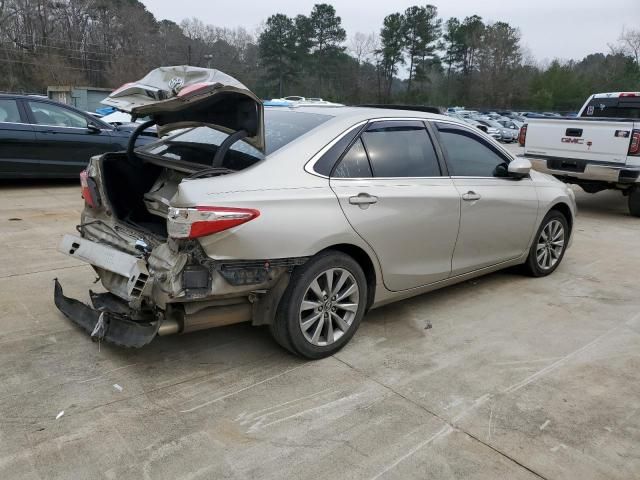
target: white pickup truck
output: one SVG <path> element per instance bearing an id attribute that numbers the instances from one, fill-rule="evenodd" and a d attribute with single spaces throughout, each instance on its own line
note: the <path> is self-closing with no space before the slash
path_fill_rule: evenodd
<path id="1" fill-rule="evenodd" d="M 616 92 L 595 94 L 589 97 L 575 118 L 564 117 L 552 118 L 530 118 L 520 131 L 519 142 L 524 148 L 524 157 L 530 160 L 535 169 L 552 175 L 566 183 L 578 184 L 587 193 L 595 193 L 607 189 L 617 189 L 627 196 L 630 214 L 640 218 L 640 92 Z"/>

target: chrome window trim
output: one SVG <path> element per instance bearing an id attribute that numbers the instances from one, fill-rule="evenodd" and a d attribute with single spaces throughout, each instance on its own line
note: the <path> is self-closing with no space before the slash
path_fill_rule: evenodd
<path id="1" fill-rule="evenodd" d="M 33 126 L 34 124 L 22 122 L 0 122 L 0 124 L 18 125 L 24 125 Z"/>
<path id="2" fill-rule="evenodd" d="M 453 179 L 454 177 L 443 175 L 440 176 L 430 177 L 350 177 L 346 178 L 338 177 L 330 177 L 329 176 L 330 180 L 340 181 L 363 180 L 401 180 L 405 179 L 416 180 L 421 180 L 444 179 Z M 485 178 L 484 176 L 479 178 Z"/>

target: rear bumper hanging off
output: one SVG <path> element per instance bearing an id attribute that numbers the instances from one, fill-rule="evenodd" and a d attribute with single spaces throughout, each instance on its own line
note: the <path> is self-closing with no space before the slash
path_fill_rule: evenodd
<path id="1" fill-rule="evenodd" d="M 115 311 L 117 306 L 102 294 L 91 294 L 94 309 L 75 299 L 64 296 L 60 283 L 55 278 L 54 297 L 55 305 L 63 314 L 91 335 L 92 340 L 96 341 L 100 340 L 120 346 L 139 348 L 149 343 L 157 335 L 160 322 L 134 322 L 121 312 Z"/>

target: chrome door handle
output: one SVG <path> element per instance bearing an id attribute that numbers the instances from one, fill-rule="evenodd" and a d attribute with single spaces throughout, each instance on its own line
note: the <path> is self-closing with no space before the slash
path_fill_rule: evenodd
<path id="1" fill-rule="evenodd" d="M 468 192 L 462 195 L 462 199 L 466 201 L 475 201 L 480 199 L 481 197 L 482 196 L 478 194 L 473 191 L 468 191 Z"/>
<path id="2" fill-rule="evenodd" d="M 361 193 L 356 196 L 349 197 L 349 203 L 353 205 L 357 205 L 364 209 L 364 208 L 368 208 L 369 205 L 377 203 L 378 199 L 376 196 L 373 196 L 366 193 Z"/>

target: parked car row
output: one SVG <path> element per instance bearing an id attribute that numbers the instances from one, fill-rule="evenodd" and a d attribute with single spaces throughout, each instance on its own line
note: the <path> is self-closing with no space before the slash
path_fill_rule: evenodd
<path id="1" fill-rule="evenodd" d="M 509 143 L 517 141 L 520 128 L 524 122 L 519 116 L 515 115 L 510 116 L 502 115 L 494 112 L 482 113 L 477 111 L 460 109 L 453 111 L 448 111 L 446 115 L 456 118 L 474 126 L 482 130 L 500 142 Z"/>

